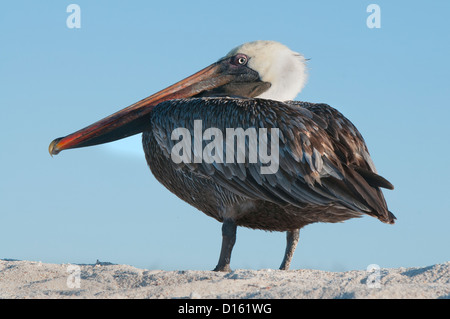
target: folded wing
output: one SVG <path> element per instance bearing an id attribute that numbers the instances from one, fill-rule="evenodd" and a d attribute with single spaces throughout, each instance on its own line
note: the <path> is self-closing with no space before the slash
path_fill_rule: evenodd
<path id="1" fill-rule="evenodd" d="M 392 184 L 377 174 L 362 136 L 350 121 L 337 111 L 327 105 L 301 102 L 280 102 L 262 99 L 222 98 L 199 98 L 175 100 L 164 102 L 156 106 L 151 115 L 151 126 L 159 145 L 167 157 L 171 159 L 171 152 L 179 140 L 172 140 L 172 132 L 178 128 L 184 128 L 190 131 L 192 159 L 194 155 L 195 136 L 194 121 L 202 120 L 202 132 L 209 128 L 214 128 L 223 133 L 223 147 L 214 150 L 224 152 L 218 156 L 223 160 L 210 163 L 202 160 L 199 164 L 192 161 L 177 163 L 177 169 L 186 170 L 213 180 L 220 185 L 239 195 L 255 199 L 270 201 L 283 206 L 292 205 L 300 208 L 309 205 L 338 205 L 376 217 L 384 222 L 393 223 L 395 216 L 389 212 L 380 187 L 392 189 Z M 235 147 L 234 158 L 227 158 L 226 128 L 246 130 L 252 128 L 258 133 L 264 128 L 268 136 L 259 134 L 257 142 L 247 137 L 244 148 Z M 250 157 L 250 149 L 258 143 L 258 152 L 264 143 L 270 144 L 274 140 L 278 140 L 278 157 L 274 159 L 277 170 L 269 174 L 262 174 L 260 170 L 268 164 Z M 201 141 L 202 151 L 211 140 L 206 139 Z M 245 162 L 240 161 L 238 156 L 245 152 Z M 274 151 L 268 147 L 270 155 Z"/>

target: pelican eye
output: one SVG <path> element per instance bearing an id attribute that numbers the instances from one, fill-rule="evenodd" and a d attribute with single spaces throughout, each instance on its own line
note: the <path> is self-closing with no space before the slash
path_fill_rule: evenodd
<path id="1" fill-rule="evenodd" d="M 240 54 L 238 55 L 236 55 L 235 59 L 235 63 L 241 65 L 246 65 L 248 61 L 248 57 L 246 55 Z"/>

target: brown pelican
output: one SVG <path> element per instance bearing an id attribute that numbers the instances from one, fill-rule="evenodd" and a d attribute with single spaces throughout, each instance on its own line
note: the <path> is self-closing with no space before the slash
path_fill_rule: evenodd
<path id="1" fill-rule="evenodd" d="M 66 137 L 54 139 L 48 147 L 53 156 L 63 150 L 105 143 L 143 132 L 143 146 L 147 162 L 156 179 L 181 199 L 222 223 L 222 246 L 216 271 L 229 271 L 231 254 L 235 242 L 237 226 L 273 231 L 287 231 L 287 245 L 280 269 L 288 269 L 299 239 L 299 230 L 306 225 L 318 222 L 339 222 L 364 215 L 370 215 L 385 223 L 394 224 L 395 217 L 389 210 L 380 188 L 393 189 L 393 185 L 377 173 L 363 138 L 354 125 L 337 110 L 325 104 L 292 101 L 306 83 L 306 66 L 304 57 L 279 43 L 271 41 L 254 41 L 237 47 L 215 63 L 175 84 Z M 248 133 L 256 130 L 267 129 L 266 134 L 257 136 L 260 140 L 279 142 L 270 146 L 271 153 L 278 152 L 278 157 L 273 158 L 274 170 L 262 174 L 261 168 L 269 166 L 261 157 L 251 158 L 250 150 L 258 143 Z M 209 127 L 217 133 L 233 129 L 234 135 L 226 142 L 219 140 L 209 154 L 217 160 L 202 160 L 201 154 L 205 154 L 207 141 L 220 138 L 216 133 L 205 136 Z M 205 134 L 201 137 L 183 136 L 189 151 L 178 149 L 178 155 L 191 160 L 174 160 L 173 151 L 181 137 L 173 132 L 181 128 L 195 136 L 195 125 Z M 227 148 L 226 143 L 240 139 L 243 144 Z M 255 147 L 260 151 L 264 143 Z M 230 151 L 232 155 L 223 153 Z"/>

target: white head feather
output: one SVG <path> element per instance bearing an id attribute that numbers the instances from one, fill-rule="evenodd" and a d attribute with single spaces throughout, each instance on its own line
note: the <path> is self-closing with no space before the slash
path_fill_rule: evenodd
<path id="1" fill-rule="evenodd" d="M 302 55 L 291 50 L 283 44 L 273 41 L 256 41 L 243 44 L 235 48 L 228 53 L 226 57 L 230 57 L 239 53 L 249 56 L 248 67 L 259 73 L 261 81 L 267 82 L 271 83 L 271 87 L 256 98 L 272 99 L 280 101 L 293 100 L 306 84 L 307 76 L 305 59 Z"/>

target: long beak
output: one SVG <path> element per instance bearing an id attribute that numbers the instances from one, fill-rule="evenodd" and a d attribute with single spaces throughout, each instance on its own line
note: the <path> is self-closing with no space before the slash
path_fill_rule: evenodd
<path id="1" fill-rule="evenodd" d="M 205 91 L 216 88 L 232 81 L 233 76 L 225 73 L 220 61 L 209 66 L 189 77 L 136 103 L 113 114 L 89 126 L 67 136 L 53 140 L 49 146 L 49 153 L 53 156 L 66 149 L 76 148 L 100 144 L 109 142 L 130 136 L 144 131 L 149 122 L 149 116 L 154 106 L 164 101 L 191 97 Z"/>

